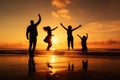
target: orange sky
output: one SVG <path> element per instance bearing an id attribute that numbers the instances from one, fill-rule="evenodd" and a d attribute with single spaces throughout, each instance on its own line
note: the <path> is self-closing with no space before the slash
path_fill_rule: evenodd
<path id="1" fill-rule="evenodd" d="M 89 35 L 88 41 L 88 45 L 91 49 L 91 47 L 95 48 L 97 47 L 101 48 L 105 47 L 112 48 L 120 48 L 120 34 L 119 36 L 120 30 L 120 4 L 119 6 L 120 1 L 118 0 L 0 0 L 0 48 L 28 48 L 28 42 L 25 35 L 27 26 L 30 24 L 30 20 L 32 19 L 36 22 L 38 19 L 38 13 L 40 13 L 42 18 L 42 20 L 39 26 L 38 27 L 38 32 L 37 49 L 46 49 L 47 44 L 43 42 L 43 40 L 47 34 L 46 33 L 42 28 L 45 26 L 49 25 L 53 28 L 57 26 L 58 26 L 58 30 L 57 28 L 53 33 L 54 37 L 57 41 L 53 44 L 52 48 L 59 49 L 67 49 L 67 35 L 65 30 L 60 26 L 60 22 L 62 22 L 66 28 L 69 24 L 70 25 L 74 28 L 80 25 L 81 23 L 82 27 L 73 32 L 74 38 L 75 48 L 81 48 L 80 41 L 80 39 L 75 35 L 80 34 L 82 37 L 86 33 L 90 34 Z"/>

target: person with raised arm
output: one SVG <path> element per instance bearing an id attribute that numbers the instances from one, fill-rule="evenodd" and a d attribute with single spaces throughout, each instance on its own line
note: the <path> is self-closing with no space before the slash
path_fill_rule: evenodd
<path id="1" fill-rule="evenodd" d="M 82 52 L 87 54 L 88 49 L 87 46 L 87 42 L 88 34 L 86 32 L 86 36 L 81 37 L 81 36 L 77 34 L 77 35 L 81 40 Z"/>
<path id="2" fill-rule="evenodd" d="M 35 51 L 37 39 L 38 34 L 37 27 L 41 21 L 41 17 L 39 13 L 38 15 L 39 19 L 38 20 L 35 24 L 33 20 L 30 21 L 31 24 L 27 27 L 26 36 L 27 40 L 29 40 L 29 53 L 32 57 L 34 52 Z M 33 48 L 32 49 L 32 47 L 33 47 Z"/>
<path id="3" fill-rule="evenodd" d="M 33 20 L 30 21 L 30 24 L 27 28 L 26 33 L 26 37 L 28 41 L 29 39 L 29 66 L 28 64 L 29 68 L 29 74 L 34 73 L 32 72 L 36 72 L 35 68 L 34 59 L 34 54 L 36 46 L 38 33 L 37 28 L 37 27 L 40 23 L 41 21 L 41 17 L 39 13 L 38 15 L 39 19 L 38 20 L 35 24 Z"/>
<path id="4" fill-rule="evenodd" d="M 47 26 L 42 28 L 46 31 L 47 31 L 47 36 L 45 37 L 44 42 L 48 43 L 47 49 L 45 50 L 50 50 L 50 48 L 52 45 L 52 35 L 53 37 L 52 32 L 53 31 L 59 27 L 56 27 L 52 29 L 51 28 L 50 26 Z"/>
<path id="5" fill-rule="evenodd" d="M 67 32 L 67 40 L 68 46 L 68 50 L 70 50 L 70 43 L 73 50 L 74 48 L 74 39 L 72 33 L 72 32 L 81 27 L 81 25 L 80 25 L 77 27 L 73 29 L 72 30 L 72 26 L 70 24 L 67 29 L 61 22 L 60 24 Z"/>

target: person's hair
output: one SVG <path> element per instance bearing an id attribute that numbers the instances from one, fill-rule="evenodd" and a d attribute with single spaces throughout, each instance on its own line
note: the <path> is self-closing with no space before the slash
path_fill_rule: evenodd
<path id="1" fill-rule="evenodd" d="M 50 30 L 51 30 L 50 26 L 45 26 L 47 27 L 43 27 L 43 28 L 45 31 Z"/>

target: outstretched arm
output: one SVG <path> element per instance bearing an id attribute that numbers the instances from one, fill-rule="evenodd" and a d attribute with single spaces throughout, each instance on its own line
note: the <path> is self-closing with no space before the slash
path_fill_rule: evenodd
<path id="1" fill-rule="evenodd" d="M 51 30 L 52 31 L 58 28 L 59 27 L 56 27 Z"/>
<path id="2" fill-rule="evenodd" d="M 81 27 L 83 25 L 79 25 L 79 26 L 71 30 L 73 31 Z"/>
<path id="3" fill-rule="evenodd" d="M 38 25 L 41 21 L 41 17 L 39 13 L 38 15 L 39 19 L 36 23 L 35 25 Z"/>
<path id="4" fill-rule="evenodd" d="M 81 36 L 77 34 L 78 37 L 82 39 L 82 37 Z"/>
<path id="5" fill-rule="evenodd" d="M 66 30 L 68 29 L 62 25 L 64 24 L 60 23 L 61 26 Z"/>

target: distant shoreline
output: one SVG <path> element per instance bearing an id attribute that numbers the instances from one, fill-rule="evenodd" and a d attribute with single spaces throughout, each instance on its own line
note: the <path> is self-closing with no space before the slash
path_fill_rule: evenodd
<path id="1" fill-rule="evenodd" d="M 89 49 L 88 54 L 86 55 L 90 55 L 101 56 L 120 56 L 120 49 Z M 72 53 L 73 55 L 73 53 L 76 54 L 81 55 L 85 55 L 81 53 L 83 52 L 79 49 L 74 49 L 76 50 L 69 50 L 71 51 L 65 50 L 56 50 L 52 51 L 51 49 L 51 51 L 41 50 L 36 50 L 35 53 L 37 55 L 41 55 L 50 54 L 59 55 L 63 55 Z M 17 50 L 0 50 L 0 54 L 20 54 L 27 55 L 28 54 L 28 50 L 23 49 L 25 50 L 21 50 L 17 49 L 19 50 L 15 49 Z"/>

